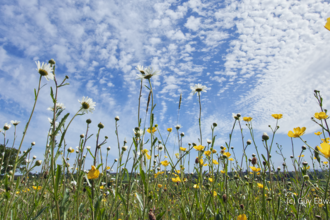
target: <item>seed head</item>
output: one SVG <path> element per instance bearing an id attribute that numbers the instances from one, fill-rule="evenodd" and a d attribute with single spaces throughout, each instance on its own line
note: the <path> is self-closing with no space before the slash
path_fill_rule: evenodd
<path id="1" fill-rule="evenodd" d="M 256 165 L 257 163 L 257 158 L 255 157 L 253 157 L 251 162 L 252 162 L 253 165 Z"/>
<path id="2" fill-rule="evenodd" d="M 100 122 L 98 125 L 99 130 L 100 129 L 103 129 L 104 127 L 104 125 Z"/>
<path id="3" fill-rule="evenodd" d="M 93 121 L 91 119 L 87 119 L 86 122 L 88 124 L 89 124 Z"/>
<path id="4" fill-rule="evenodd" d="M 227 198 L 226 194 L 223 194 L 222 198 L 224 203 L 226 203 L 227 199 Z"/>

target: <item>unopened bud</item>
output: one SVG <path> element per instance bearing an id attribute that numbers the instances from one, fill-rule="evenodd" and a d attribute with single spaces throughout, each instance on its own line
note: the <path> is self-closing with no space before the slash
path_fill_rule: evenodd
<path id="1" fill-rule="evenodd" d="M 262 140 L 268 140 L 269 138 L 269 137 L 265 131 L 262 136 Z"/>
<path id="2" fill-rule="evenodd" d="M 116 116 L 115 119 L 117 121 L 119 121 L 119 116 Z"/>
<path id="3" fill-rule="evenodd" d="M 103 129 L 104 127 L 104 125 L 100 122 L 98 125 L 99 130 L 100 129 Z"/>
<path id="4" fill-rule="evenodd" d="M 35 163 L 36 166 L 40 166 L 42 164 L 42 160 L 37 160 Z"/>
<path id="5" fill-rule="evenodd" d="M 252 141 L 251 140 L 247 140 L 247 145 L 251 145 L 252 143 Z"/>
<path id="6" fill-rule="evenodd" d="M 123 146 L 122 149 L 122 151 L 126 151 L 127 150 L 127 146 Z"/>
<path id="7" fill-rule="evenodd" d="M 87 119 L 86 122 L 88 124 L 89 124 L 93 121 L 91 119 Z"/>
<path id="8" fill-rule="evenodd" d="M 302 148 L 302 150 L 306 150 L 307 149 L 305 145 L 303 145 Z"/>
<path id="9" fill-rule="evenodd" d="M 82 134 L 81 133 L 80 138 L 84 138 L 84 134 Z"/>
<path id="10" fill-rule="evenodd" d="M 111 146 L 107 147 L 107 151 L 110 151 L 111 147 L 109 147 Z"/>

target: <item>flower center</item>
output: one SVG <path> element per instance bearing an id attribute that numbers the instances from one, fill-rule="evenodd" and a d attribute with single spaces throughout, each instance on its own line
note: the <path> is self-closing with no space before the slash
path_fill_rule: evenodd
<path id="1" fill-rule="evenodd" d="M 39 74 L 43 76 L 47 76 L 48 74 L 48 72 L 47 71 L 43 69 L 39 69 Z"/>
<path id="2" fill-rule="evenodd" d="M 90 106 L 89 103 L 85 102 L 82 103 L 82 108 L 85 109 L 89 109 Z"/>
<path id="3" fill-rule="evenodd" d="M 196 88 L 196 92 L 201 92 L 203 90 L 200 88 Z"/>

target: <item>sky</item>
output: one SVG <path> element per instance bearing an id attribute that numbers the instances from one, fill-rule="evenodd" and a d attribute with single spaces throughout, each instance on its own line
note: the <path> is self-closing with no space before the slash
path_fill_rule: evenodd
<path id="1" fill-rule="evenodd" d="M 126 1 L 72 1 L 2 0 L 0 4 L 0 125 L 15 120 L 22 121 L 17 127 L 17 140 L 13 146 L 17 147 L 34 102 L 33 88 L 37 88 L 39 76 L 35 61 L 48 62 L 49 58 L 56 60 L 56 77 L 60 82 L 67 74 L 70 85 L 59 89 L 58 102 L 63 103 L 70 118 L 78 111 L 83 96 L 91 97 L 96 104 L 94 113 L 77 117 L 71 125 L 66 137 L 67 146 L 75 148 L 78 144 L 80 134 L 85 133 L 87 117 L 92 120 L 90 132 L 95 134 L 86 145 L 95 148 L 95 137 L 98 122 L 105 124 L 100 136 L 110 136 L 104 148 L 111 145 L 108 161 L 118 157 L 114 117 L 119 115 L 119 136 L 121 146 L 125 138 L 130 146 L 134 129 L 137 125 L 138 101 L 140 82 L 136 65 L 150 66 L 160 71 L 158 76 L 152 77 L 155 108 L 155 119 L 162 136 L 167 136 L 167 128 L 181 124 L 180 132 L 184 132 L 183 147 L 193 142 L 198 143 L 199 131 L 198 121 L 199 111 L 198 95 L 193 95 L 190 87 L 198 83 L 210 88 L 201 94 L 203 144 L 212 137 L 211 125 L 214 121 L 219 125 L 213 130 L 216 136 L 215 149 L 228 142 L 233 123 L 232 112 L 252 117 L 256 142 L 260 153 L 265 153 L 261 140 L 262 132 L 271 134 L 270 125 L 274 128 L 276 121 L 270 114 L 279 113 L 283 114 L 274 142 L 283 146 L 283 153 L 287 158 L 288 168 L 292 169 L 290 158 L 292 145 L 287 133 L 295 127 L 307 127 L 304 137 L 313 148 L 321 142 L 314 132 L 321 130 L 311 119 L 315 112 L 321 111 L 313 94 L 314 89 L 320 90 L 324 100 L 324 107 L 328 108 L 330 101 L 330 32 L 323 27 L 330 16 L 330 2 L 318 0 L 285 1 L 280 0 L 204 1 L 200 0 L 178 1 L 148 1 L 144 0 Z M 54 87 L 54 82 L 42 78 L 42 84 L 46 84 L 42 89 L 22 150 L 27 149 L 32 141 L 37 142 L 31 152 L 39 159 L 43 158 L 49 126 L 47 118 L 53 115 L 47 108 L 51 106 L 50 87 Z M 231 143 L 238 158 L 242 156 L 242 141 L 239 129 L 236 125 Z M 167 146 L 171 153 L 178 152 L 177 132 L 171 132 Z M 144 86 L 141 101 L 141 117 L 144 122 L 148 91 Z M 280 166 L 284 160 L 275 152 L 276 145 L 271 152 L 275 167 Z M 244 142 L 251 138 L 248 128 L 242 123 Z M 293 139 L 296 156 L 303 144 L 301 140 Z M 13 144 L 13 126 L 5 135 Z M 256 152 L 253 144 L 247 148 L 247 157 Z M 181 93 L 183 98 L 178 117 L 178 104 Z M 304 160 L 310 162 L 310 152 L 305 152 Z M 87 164 L 91 164 L 91 158 L 87 157 Z M 145 140 L 151 136 L 146 133 Z M 192 158 L 197 155 L 194 150 Z"/>

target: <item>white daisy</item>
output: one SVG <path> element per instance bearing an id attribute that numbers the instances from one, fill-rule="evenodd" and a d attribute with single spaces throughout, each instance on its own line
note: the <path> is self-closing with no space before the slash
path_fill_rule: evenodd
<path id="1" fill-rule="evenodd" d="M 159 75 L 160 74 L 156 74 L 160 71 L 158 70 L 153 70 L 153 68 L 152 67 L 148 67 L 148 68 L 144 70 L 145 74 L 139 74 L 137 79 L 149 79 L 153 76 Z"/>
<path id="2" fill-rule="evenodd" d="M 71 181 L 72 186 L 73 185 L 76 185 L 78 183 L 75 181 Z"/>
<path id="3" fill-rule="evenodd" d="M 136 68 L 141 74 L 145 74 L 145 68 L 144 70 L 143 66 L 138 65 Z"/>
<path id="4" fill-rule="evenodd" d="M 82 107 L 81 105 L 82 110 L 81 108 L 82 113 L 86 113 L 91 112 L 92 114 L 95 109 L 95 102 L 92 102 L 94 101 L 90 98 L 86 97 L 87 98 L 83 97 L 82 100 L 82 101 L 77 100 L 81 103 Z"/>
<path id="5" fill-rule="evenodd" d="M 16 121 L 12 120 L 11 120 L 11 123 L 15 126 L 19 124 L 21 122 L 19 121 L 14 120 Z"/>
<path id="6" fill-rule="evenodd" d="M 141 130 L 137 130 L 133 129 L 134 135 L 138 137 L 143 136 L 143 130 L 139 129 Z"/>
<path id="7" fill-rule="evenodd" d="M 161 151 L 164 149 L 164 146 L 160 144 L 158 147 L 158 150 Z"/>
<path id="8" fill-rule="evenodd" d="M 180 129 L 182 126 L 178 124 L 174 127 L 177 129 Z"/>
<path id="9" fill-rule="evenodd" d="M 9 123 L 5 123 L 3 128 L 5 131 L 10 129 L 11 125 Z"/>
<path id="10" fill-rule="evenodd" d="M 49 123 L 50 121 L 51 127 L 52 129 L 53 121 L 53 120 L 49 118 L 48 119 Z M 55 121 L 55 128 L 57 128 L 59 124 L 60 123 Z"/>
<path id="11" fill-rule="evenodd" d="M 64 110 L 65 108 L 64 104 L 62 103 L 56 103 L 56 108 L 57 110 L 61 109 Z M 47 110 L 52 111 L 54 111 L 54 107 L 52 106 L 48 108 L 47 109 Z"/>
<path id="12" fill-rule="evenodd" d="M 206 92 L 206 90 L 210 89 L 208 88 L 207 87 L 200 84 L 195 84 L 195 85 L 190 87 L 192 91 L 193 95 L 197 92 L 199 96 L 200 95 L 202 91 Z"/>
<path id="13" fill-rule="evenodd" d="M 36 61 L 37 69 L 40 75 L 45 76 L 46 80 L 50 81 L 49 80 L 49 79 L 54 80 L 53 69 L 50 65 L 51 64 L 45 63 L 40 64 L 40 61 L 38 61 L 37 63 Z"/>

